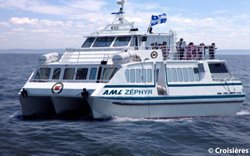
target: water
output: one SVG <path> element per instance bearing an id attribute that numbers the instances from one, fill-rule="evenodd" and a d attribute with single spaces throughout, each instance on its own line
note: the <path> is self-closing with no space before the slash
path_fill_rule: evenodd
<path id="1" fill-rule="evenodd" d="M 22 120 L 20 108 L 17 94 L 36 66 L 39 55 L 35 54 L 0 54 L 0 155 L 125 155 L 189 155 L 210 155 L 207 149 L 219 147 L 222 148 L 227 148 L 250 149 L 250 60 L 250 56 L 218 56 L 227 60 L 231 71 L 242 80 L 247 96 L 246 100 L 242 109 L 236 116 L 229 117 L 205 118 L 197 118 L 193 119 L 189 118 L 182 119 L 154 120 L 123 118 L 117 118 L 107 121 L 91 121 L 79 120 L 75 121 L 65 120 Z"/>

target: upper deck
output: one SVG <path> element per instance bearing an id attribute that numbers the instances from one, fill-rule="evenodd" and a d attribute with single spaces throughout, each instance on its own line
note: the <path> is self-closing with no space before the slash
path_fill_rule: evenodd
<path id="1" fill-rule="evenodd" d="M 121 59 L 125 59 L 125 55 L 129 56 L 130 61 L 140 60 L 140 61 L 153 59 L 154 60 L 200 60 L 215 59 L 215 53 L 216 47 L 213 45 L 204 46 L 206 45 L 186 45 L 179 47 L 173 40 L 174 36 L 168 34 L 160 35 L 149 35 L 121 36 L 97 37 L 91 37 L 86 40 L 81 48 L 77 49 L 66 49 L 65 52 L 58 63 L 65 64 L 86 64 L 93 63 L 98 64 L 105 61 L 109 64 L 114 64 L 114 57 L 121 54 Z"/>
<path id="2" fill-rule="evenodd" d="M 146 33 L 139 33 L 139 29 L 134 27 L 134 23 L 126 20 L 124 16 L 124 0 L 121 0 L 116 2 L 120 7 L 118 12 L 111 13 L 116 16 L 113 21 L 110 23 L 103 29 L 87 36 L 86 39 L 80 48 L 76 49 L 66 49 L 65 52 L 57 64 L 99 64 L 105 62 L 108 64 L 119 63 L 126 63 L 130 61 L 157 60 L 193 60 L 214 59 L 215 47 L 210 45 L 206 46 L 203 44 L 197 45 L 191 44 L 187 45 L 182 42 L 176 42 L 177 37 L 175 32 L 171 30 L 167 33 L 153 33 L 152 29 Z M 114 58 L 116 59 L 114 62 Z"/>

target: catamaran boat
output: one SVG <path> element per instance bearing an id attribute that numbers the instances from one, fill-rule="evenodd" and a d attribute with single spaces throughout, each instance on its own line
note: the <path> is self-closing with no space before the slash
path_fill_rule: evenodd
<path id="1" fill-rule="evenodd" d="M 176 42 L 177 38 L 175 32 L 171 30 L 167 33 L 153 33 L 151 27 L 147 33 L 140 33 L 133 23 L 128 22 L 124 17 L 124 0 L 117 1 L 120 6 L 119 12 L 113 13 L 115 17 L 114 21 L 102 30 L 88 36 L 80 49 L 66 49 L 64 53 L 61 57 L 56 53 L 52 53 L 41 56 L 39 60 L 39 66 L 32 74 L 26 83 L 20 91 L 19 96 L 23 117 L 30 117 L 37 116 L 42 117 L 89 116 L 95 119 L 118 117 L 147 118 L 170 118 L 235 115 L 240 108 L 245 98 L 241 81 L 237 79 L 229 72 L 226 61 L 214 57 L 215 45 L 206 46 L 202 45 L 196 46 L 192 44 L 180 47 Z M 152 25 L 153 25 L 165 18 L 162 15 L 157 17 Z"/>

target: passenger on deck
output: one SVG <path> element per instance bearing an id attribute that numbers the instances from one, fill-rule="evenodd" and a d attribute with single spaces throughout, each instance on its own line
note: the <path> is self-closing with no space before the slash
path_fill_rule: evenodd
<path id="1" fill-rule="evenodd" d="M 151 45 L 152 50 L 153 49 L 158 49 L 158 45 L 159 46 L 157 42 L 153 43 Z"/>
<path id="2" fill-rule="evenodd" d="M 186 54 L 184 54 L 186 60 L 191 60 L 192 58 L 192 54 L 195 49 L 193 42 L 190 42 L 186 48 Z"/>
<path id="3" fill-rule="evenodd" d="M 195 60 L 197 59 L 198 55 L 198 46 L 194 45 L 193 46 L 192 55 L 192 59 Z"/>
<path id="4" fill-rule="evenodd" d="M 168 58 L 169 53 L 168 49 L 167 42 L 164 41 L 160 48 L 161 48 L 164 60 L 167 60 Z"/>
<path id="5" fill-rule="evenodd" d="M 199 47 L 198 48 L 198 59 L 201 60 L 205 57 L 205 44 L 204 43 L 200 43 Z"/>
<path id="6" fill-rule="evenodd" d="M 154 43 L 151 43 L 150 45 L 151 47 L 149 48 L 154 49 Z"/>
<path id="7" fill-rule="evenodd" d="M 159 49 L 159 45 L 156 41 L 154 45 L 155 47 L 155 49 Z"/>
<path id="8" fill-rule="evenodd" d="M 181 61 L 182 60 L 184 56 L 184 52 L 186 44 L 186 42 L 182 39 L 184 38 L 180 38 L 180 41 L 177 42 L 177 51 L 178 57 Z"/>
<path id="9" fill-rule="evenodd" d="M 154 29 L 150 26 L 148 29 L 148 32 L 151 34 L 153 34 L 152 30 Z"/>
<path id="10" fill-rule="evenodd" d="M 213 44 L 208 47 L 209 51 L 209 58 L 211 59 L 215 59 L 215 49 L 217 49 L 215 45 L 215 43 L 211 43 Z"/>

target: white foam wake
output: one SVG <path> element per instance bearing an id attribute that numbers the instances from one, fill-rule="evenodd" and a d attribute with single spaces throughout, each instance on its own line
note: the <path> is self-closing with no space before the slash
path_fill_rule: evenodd
<path id="1" fill-rule="evenodd" d="M 15 112 L 8 117 L 10 118 L 14 118 L 20 115 L 21 115 L 20 112 L 21 111 L 17 111 Z"/>
<path id="2" fill-rule="evenodd" d="M 236 115 L 239 116 L 250 115 L 250 110 L 243 110 L 239 112 L 238 111 Z"/>
<path id="3" fill-rule="evenodd" d="M 151 119 L 141 118 L 137 118 L 121 117 L 114 117 L 112 121 L 117 122 L 143 122 L 141 121 L 146 122 L 170 122 L 185 121 L 191 122 L 194 120 L 191 118 L 187 118 L 171 119 Z"/>

